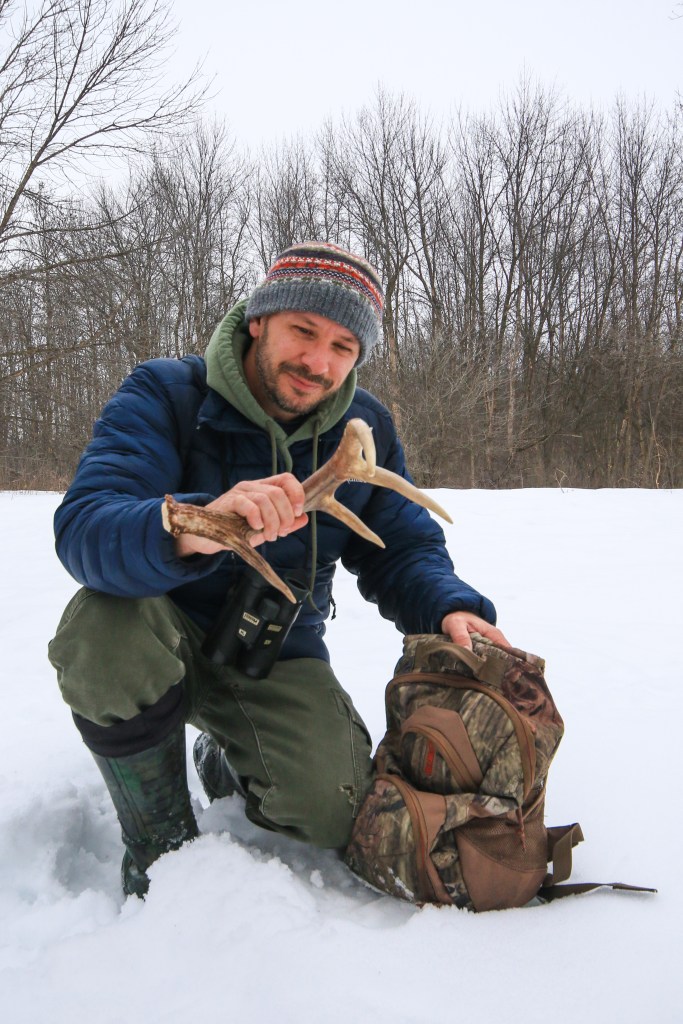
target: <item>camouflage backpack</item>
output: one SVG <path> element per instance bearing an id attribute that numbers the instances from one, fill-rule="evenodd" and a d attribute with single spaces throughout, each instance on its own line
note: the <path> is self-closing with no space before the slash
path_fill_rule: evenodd
<path id="1" fill-rule="evenodd" d="M 547 772 L 564 732 L 563 722 L 545 682 L 543 659 L 517 649 L 500 647 L 474 633 L 472 652 L 439 635 L 406 636 L 403 655 L 386 690 L 387 732 L 376 753 L 377 776 L 357 818 L 345 859 L 354 872 L 377 889 L 411 902 L 448 904 L 477 911 L 524 906 L 538 895 L 546 899 L 596 888 L 599 883 L 556 886 L 570 875 L 572 847 L 583 839 L 579 824 L 547 829 L 543 821 Z M 614 888 L 634 888 L 611 882 Z"/>

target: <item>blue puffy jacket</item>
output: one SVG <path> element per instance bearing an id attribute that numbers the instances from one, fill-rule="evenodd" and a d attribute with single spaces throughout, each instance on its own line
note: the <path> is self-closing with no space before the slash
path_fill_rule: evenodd
<path id="1" fill-rule="evenodd" d="M 218 614 L 229 589 L 245 566 L 233 552 L 177 559 L 173 539 L 163 528 L 160 510 L 164 493 L 172 493 L 178 501 L 204 505 L 242 480 L 271 476 L 271 439 L 205 383 L 205 363 L 193 355 L 182 360 L 158 359 L 139 365 L 105 407 L 55 519 L 57 553 L 72 577 L 94 590 L 134 598 L 167 594 L 205 630 Z M 450 611 L 469 610 L 495 623 L 494 605 L 455 575 L 442 530 L 426 511 L 390 490 L 346 482 L 335 495 L 386 542 L 384 551 L 363 540 L 335 519 L 318 512 L 314 605 L 305 605 L 283 649 L 282 658 L 309 657 L 329 659 L 323 639 L 337 560 L 358 577 L 359 591 L 404 633 L 440 631 L 441 618 Z M 334 453 L 349 418 L 361 417 L 373 428 L 378 464 L 408 478 L 403 451 L 387 409 L 360 387 L 346 413 L 338 423 L 319 437 L 316 464 L 320 466 Z M 278 572 L 311 568 L 311 525 L 258 549 Z M 312 473 L 313 443 L 306 440 L 292 443 L 293 474 L 302 482 Z"/>

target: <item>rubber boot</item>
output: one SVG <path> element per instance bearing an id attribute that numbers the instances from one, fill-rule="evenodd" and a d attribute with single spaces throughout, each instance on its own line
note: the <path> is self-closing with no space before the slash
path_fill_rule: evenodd
<path id="1" fill-rule="evenodd" d="M 121 871 L 124 894 L 144 897 L 150 887 L 146 869 L 162 854 L 178 848 L 185 842 L 197 837 L 198 831 L 188 792 L 185 753 L 185 730 L 184 723 L 158 744 L 139 753 L 116 758 L 106 757 L 92 753 L 109 791 L 122 829 L 122 837 L 125 848 Z"/>
<path id="2" fill-rule="evenodd" d="M 193 748 L 193 758 L 197 773 L 207 796 L 210 802 L 232 795 L 236 792 L 246 797 L 245 789 L 229 762 L 223 750 L 213 738 L 208 733 L 202 733 L 196 738 Z"/>

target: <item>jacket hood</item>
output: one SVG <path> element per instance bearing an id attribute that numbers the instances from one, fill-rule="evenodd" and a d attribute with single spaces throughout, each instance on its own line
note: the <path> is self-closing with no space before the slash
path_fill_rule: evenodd
<path id="1" fill-rule="evenodd" d="M 243 300 L 235 305 L 218 325 L 209 342 L 205 355 L 208 385 L 249 420 L 266 431 L 284 460 L 287 471 L 292 469 L 292 461 L 289 448 L 298 441 L 316 437 L 333 427 L 345 415 L 353 400 L 356 390 L 356 370 L 351 372 L 340 389 L 316 407 L 292 434 L 288 435 L 281 425 L 264 411 L 249 389 L 243 369 L 243 358 L 251 340 L 245 315 L 247 300 Z"/>

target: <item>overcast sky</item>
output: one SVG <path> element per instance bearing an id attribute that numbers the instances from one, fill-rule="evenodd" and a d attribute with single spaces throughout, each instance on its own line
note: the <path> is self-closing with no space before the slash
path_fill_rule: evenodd
<path id="1" fill-rule="evenodd" d="M 618 92 L 629 97 L 648 97 L 669 108 L 679 91 L 683 93 L 683 18 L 675 20 L 676 12 L 683 14 L 683 5 L 675 0 L 517 0 L 355 0 L 255 0 L 173 0 L 181 27 L 173 67 L 174 77 L 203 55 L 207 74 L 216 75 L 210 108 L 226 118 L 237 141 L 254 147 L 300 132 L 305 134 L 319 126 L 326 117 L 354 111 L 372 100 L 379 83 L 392 93 L 406 93 L 439 118 L 446 117 L 456 105 L 479 110 L 495 104 L 500 91 L 514 86 L 524 72 L 578 103 L 609 106 Z"/>

